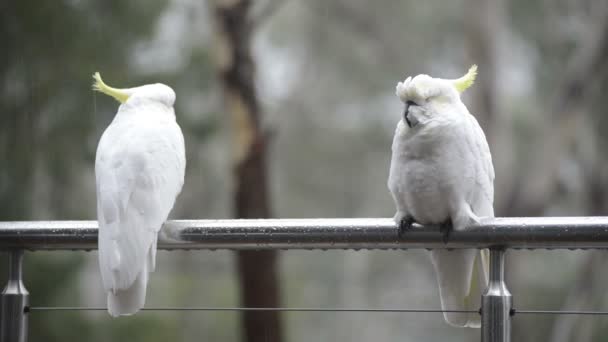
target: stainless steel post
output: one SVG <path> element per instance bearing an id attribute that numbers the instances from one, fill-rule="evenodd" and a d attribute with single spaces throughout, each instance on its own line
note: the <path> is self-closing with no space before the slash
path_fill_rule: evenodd
<path id="1" fill-rule="evenodd" d="M 27 314 L 25 310 L 29 303 L 29 294 L 22 281 L 22 270 L 23 250 L 12 250 L 8 251 L 9 263 L 7 284 L 0 296 L 0 342 L 27 342 Z"/>
<path id="2" fill-rule="evenodd" d="M 510 315 L 512 306 L 512 297 L 504 281 L 504 268 L 505 250 L 501 248 L 490 248 L 489 273 L 489 281 L 488 286 L 482 295 L 481 308 L 482 319 L 481 334 L 481 342 L 511 342 L 511 319 Z"/>

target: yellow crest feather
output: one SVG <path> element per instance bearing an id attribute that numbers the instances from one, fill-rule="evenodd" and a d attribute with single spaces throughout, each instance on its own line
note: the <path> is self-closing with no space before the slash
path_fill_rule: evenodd
<path id="1" fill-rule="evenodd" d="M 477 65 L 473 64 L 469 69 L 467 73 L 462 77 L 452 81 L 454 86 L 459 93 L 463 92 L 471 86 L 473 85 L 477 75 Z"/>
<path id="2" fill-rule="evenodd" d="M 130 95 L 123 90 L 111 87 L 104 83 L 101 77 L 99 72 L 95 72 L 93 75 L 94 82 L 92 86 L 93 90 L 101 92 L 114 98 L 121 103 L 126 102 Z"/>

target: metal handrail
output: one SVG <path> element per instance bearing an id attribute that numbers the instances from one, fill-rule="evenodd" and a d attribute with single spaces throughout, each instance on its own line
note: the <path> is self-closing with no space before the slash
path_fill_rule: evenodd
<path id="1" fill-rule="evenodd" d="M 481 342 L 510 342 L 512 307 L 512 298 L 504 281 L 504 249 L 587 249 L 608 248 L 608 217 L 525 217 L 520 218 L 496 218 L 486 219 L 461 231 L 451 231 L 447 237 L 439 226 L 415 226 L 401 233 L 397 224 L 388 218 L 332 219 L 260 219 L 238 220 L 186 220 L 168 221 L 159 234 L 158 248 L 168 250 L 191 249 L 344 249 L 469 248 L 490 248 L 490 281 L 482 297 L 481 308 L 482 321 Z M 0 223 L 0 250 L 8 251 L 10 265 L 7 285 L 1 295 L 0 342 L 25 342 L 27 338 L 28 293 L 22 281 L 22 259 L 24 250 L 92 250 L 97 248 L 97 221 L 14 221 Z"/>
<path id="2" fill-rule="evenodd" d="M 437 225 L 424 227 L 416 225 L 411 229 L 400 234 L 397 226 L 391 218 L 333 219 L 251 219 L 229 220 L 185 220 L 167 221 L 159 235 L 158 248 L 167 250 L 182 249 L 390 249 L 417 248 L 488 248 L 492 247 L 536 249 L 541 248 L 564 248 L 573 249 L 608 248 L 608 217 L 527 217 L 521 218 L 497 218 L 487 219 L 462 231 L 451 231 L 447 240 Z M 97 248 L 97 221 L 14 221 L 0 223 L 0 249 L 55 250 L 91 250 Z"/>

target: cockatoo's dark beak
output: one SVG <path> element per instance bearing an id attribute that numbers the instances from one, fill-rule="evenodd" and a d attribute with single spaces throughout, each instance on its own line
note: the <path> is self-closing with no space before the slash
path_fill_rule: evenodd
<path id="1" fill-rule="evenodd" d="M 403 118 L 406 123 L 407 123 L 408 127 L 412 128 L 411 127 L 411 123 L 408 118 L 408 105 L 406 104 L 403 114 Z"/>
<path id="2" fill-rule="evenodd" d="M 409 117 L 409 110 L 410 106 L 414 106 L 418 105 L 414 102 L 412 101 L 406 101 L 403 117 L 408 126 L 411 128 L 417 125 L 418 124 L 418 120 Z"/>

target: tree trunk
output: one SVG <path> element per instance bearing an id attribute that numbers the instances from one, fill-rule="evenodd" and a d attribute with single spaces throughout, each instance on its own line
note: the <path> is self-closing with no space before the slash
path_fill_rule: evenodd
<path id="1" fill-rule="evenodd" d="M 232 121 L 234 156 L 234 209 L 236 218 L 263 218 L 271 216 L 266 166 L 267 160 L 267 137 L 261 129 L 260 120 L 261 115 L 254 85 L 255 68 L 250 49 L 251 41 L 252 24 L 248 16 L 251 5 L 250 0 L 215 0 L 213 8 L 216 31 L 216 45 L 213 50 L 217 53 L 218 70 L 223 89 L 226 110 Z M 273 251 L 240 251 L 237 257 L 240 285 L 241 302 L 244 307 L 280 307 L 280 294 L 277 272 L 277 253 Z M 278 312 L 262 312 L 244 311 L 242 315 L 243 333 L 243 340 L 249 342 L 281 342 L 282 331 Z"/>

